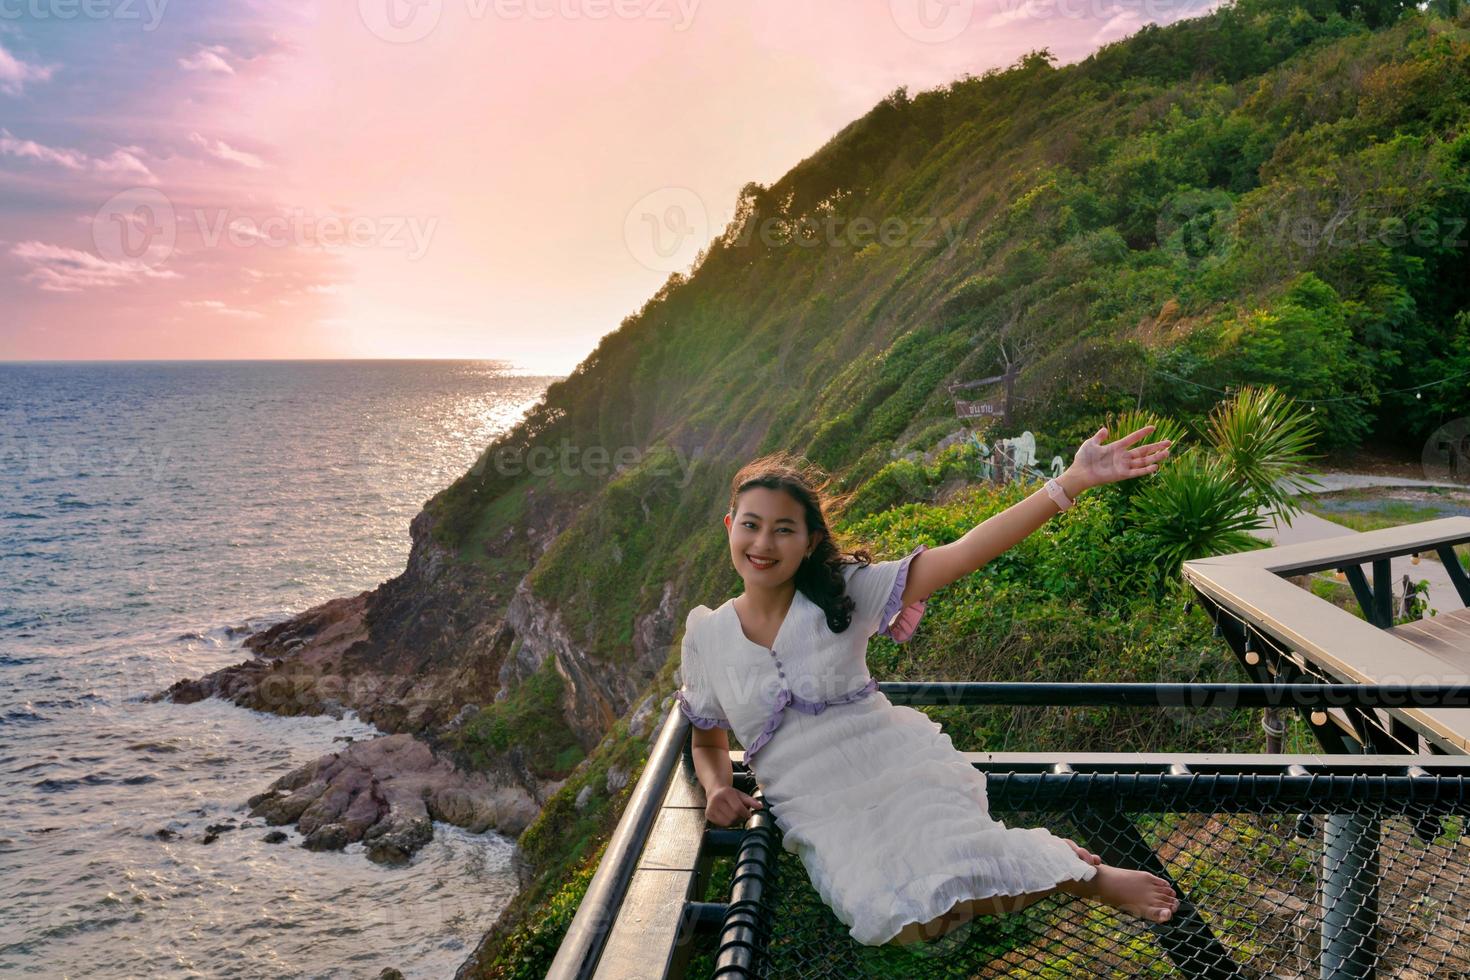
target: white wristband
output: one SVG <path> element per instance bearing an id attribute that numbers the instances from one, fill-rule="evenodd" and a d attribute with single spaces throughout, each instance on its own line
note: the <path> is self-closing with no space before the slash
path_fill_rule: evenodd
<path id="1" fill-rule="evenodd" d="M 1061 511 L 1065 511 L 1073 506 L 1073 501 L 1067 495 L 1060 483 L 1054 478 L 1046 480 L 1045 488 L 1048 494 L 1057 505 Z"/>

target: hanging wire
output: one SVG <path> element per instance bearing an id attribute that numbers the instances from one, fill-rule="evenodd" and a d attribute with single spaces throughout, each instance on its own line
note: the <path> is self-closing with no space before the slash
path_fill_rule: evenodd
<path id="1" fill-rule="evenodd" d="M 1257 634 L 1253 631 L 1251 622 L 1222 606 L 1216 605 L 1217 614 L 1214 622 L 1213 635 L 1218 638 L 1224 634 L 1219 622 L 1219 615 L 1230 617 L 1243 632 L 1245 637 L 1243 652 L 1248 654 L 1254 650 L 1253 637 Z M 1378 722 L 1377 715 L 1370 710 L 1364 718 L 1373 722 L 1378 738 L 1398 746 L 1405 754 L 1416 755 L 1420 753 L 1419 747 L 1408 743 L 1394 733 L 1390 727 Z M 1308 669 L 1306 674 L 1324 682 L 1334 682 L 1327 675 Z M 1274 645 L 1263 635 L 1262 637 L 1268 650 L 1274 649 Z M 1367 743 L 1364 732 L 1358 732 L 1359 736 Z M 1314 716 L 1319 712 L 1313 711 Z"/>
<path id="2" fill-rule="evenodd" d="M 1380 390 L 1376 393 L 1380 395 L 1422 391 L 1420 390 L 1453 381 L 1470 375 L 1470 371 L 1464 371 L 1438 380 L 1419 385 L 1395 389 Z M 1231 391 L 1210 386 L 1155 368 L 1152 373 L 1219 394 L 1230 395 Z M 1350 401 L 1362 401 L 1367 396 L 1359 395 L 1312 399 L 1293 397 L 1294 401 L 1310 405 Z"/>

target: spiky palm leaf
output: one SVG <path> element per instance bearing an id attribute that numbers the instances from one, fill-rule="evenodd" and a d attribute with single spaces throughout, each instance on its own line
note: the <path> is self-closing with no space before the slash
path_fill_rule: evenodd
<path id="1" fill-rule="evenodd" d="M 1110 411 L 1105 422 L 1109 430 L 1109 440 L 1116 439 L 1149 424 L 1156 427 L 1143 441 L 1149 443 L 1167 439 L 1171 441 L 1170 452 L 1176 456 L 1182 451 L 1181 443 L 1187 438 L 1187 431 L 1184 425 L 1172 417 L 1159 415 L 1144 409 L 1132 409 L 1114 416 Z M 1107 485 L 1125 501 L 1131 498 L 1138 488 L 1146 484 L 1149 480 L 1126 480 Z M 1171 462 L 1167 459 L 1158 470 L 1163 471 Z"/>
<path id="2" fill-rule="evenodd" d="M 1215 454 L 1234 478 L 1247 486 L 1256 498 L 1256 506 L 1267 507 L 1271 514 L 1288 520 L 1302 508 L 1294 495 L 1322 485 L 1301 471 L 1307 462 L 1320 457 L 1307 453 L 1319 431 L 1310 414 L 1272 386 L 1256 387 L 1246 386 L 1231 399 L 1218 405 L 1210 415 L 1206 437 Z"/>
<path id="3" fill-rule="evenodd" d="M 1165 576 L 1174 574 L 1184 560 L 1257 548 L 1262 542 L 1247 532 L 1266 526 L 1267 518 L 1257 510 L 1252 489 L 1236 477 L 1222 461 L 1194 446 L 1173 459 L 1141 484 L 1131 499 L 1130 520 Z"/>

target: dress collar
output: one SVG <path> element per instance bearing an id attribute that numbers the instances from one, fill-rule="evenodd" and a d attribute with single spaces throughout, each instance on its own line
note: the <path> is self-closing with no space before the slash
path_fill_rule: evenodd
<path id="1" fill-rule="evenodd" d="M 755 642 L 746 635 L 738 613 L 734 606 L 734 597 L 726 601 L 723 607 L 730 618 L 736 635 L 746 644 L 756 649 L 769 653 L 776 652 L 780 647 L 783 634 L 797 612 L 798 606 L 802 603 L 810 604 L 810 600 L 798 589 L 794 594 L 793 599 L 773 639 L 773 646 L 767 647 Z"/>

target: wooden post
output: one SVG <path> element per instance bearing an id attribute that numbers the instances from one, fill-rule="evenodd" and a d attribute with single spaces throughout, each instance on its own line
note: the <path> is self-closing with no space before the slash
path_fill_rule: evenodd
<path id="1" fill-rule="evenodd" d="M 1004 375 L 1005 391 L 1003 411 L 1003 417 L 1004 425 L 1009 429 L 1012 423 L 1012 413 L 1014 385 L 1017 374 L 1016 364 L 1008 364 Z"/>

